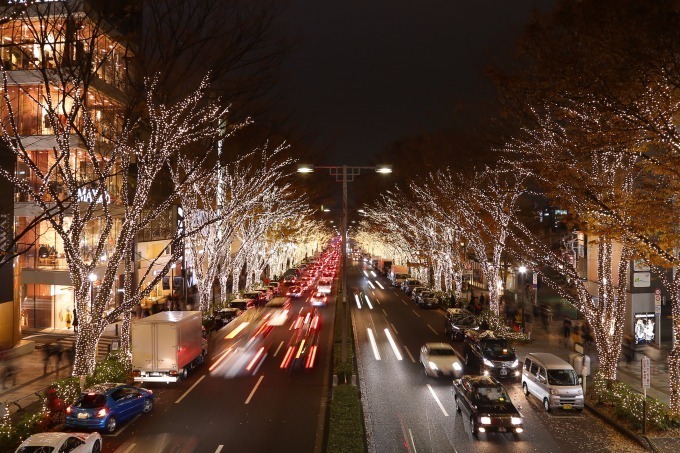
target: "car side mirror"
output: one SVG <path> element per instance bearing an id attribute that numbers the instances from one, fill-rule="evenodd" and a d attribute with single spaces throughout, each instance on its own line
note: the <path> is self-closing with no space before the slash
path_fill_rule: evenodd
<path id="1" fill-rule="evenodd" d="M 580 385 L 584 384 L 583 383 L 583 378 L 579 376 L 578 379 L 579 386 Z"/>

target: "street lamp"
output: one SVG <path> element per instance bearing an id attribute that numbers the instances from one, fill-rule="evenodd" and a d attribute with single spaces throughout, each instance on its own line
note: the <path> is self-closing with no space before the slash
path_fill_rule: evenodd
<path id="1" fill-rule="evenodd" d="M 520 276 L 520 286 L 519 290 L 521 291 L 521 303 L 522 323 L 522 327 L 524 331 L 525 325 L 525 297 L 524 280 L 524 276 L 527 270 L 526 266 L 521 265 L 518 269 Z"/>
<path id="2" fill-rule="evenodd" d="M 341 355 L 343 363 L 347 362 L 347 292 L 347 274 L 346 270 L 347 256 L 347 220 L 348 216 L 347 203 L 347 183 L 353 181 L 355 176 L 361 175 L 361 170 L 371 170 L 381 174 L 388 174 L 392 172 L 392 168 L 388 165 L 370 166 L 350 166 L 346 165 L 338 166 L 316 166 L 308 164 L 299 164 L 296 170 L 300 173 L 312 173 L 316 169 L 325 169 L 329 170 L 330 175 L 336 177 L 336 182 L 342 182 L 342 210 L 343 214 L 341 231 L 342 263 L 342 298 L 343 302 L 342 317 L 342 342 Z"/>

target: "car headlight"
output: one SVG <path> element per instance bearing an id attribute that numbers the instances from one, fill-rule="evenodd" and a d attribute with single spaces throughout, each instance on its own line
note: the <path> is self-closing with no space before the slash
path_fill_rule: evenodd
<path id="1" fill-rule="evenodd" d="M 513 416 L 512 418 L 511 416 L 511 424 L 514 425 L 518 425 L 522 424 L 522 419 L 519 417 L 517 417 Z"/>
<path id="2" fill-rule="evenodd" d="M 554 389 L 550 389 L 550 394 L 553 395 L 557 395 L 558 393 L 558 391 Z"/>
<path id="3" fill-rule="evenodd" d="M 428 363 L 429 367 L 433 370 L 437 370 L 438 368 L 436 364 L 434 362 L 430 361 Z"/>
<path id="4" fill-rule="evenodd" d="M 518 359 L 514 359 L 516 360 L 509 366 L 512 368 L 516 368 L 519 364 L 519 363 Z"/>
<path id="5" fill-rule="evenodd" d="M 488 367 L 489 367 L 493 368 L 494 366 L 493 362 L 490 360 L 486 358 L 483 358 L 483 363 Z"/>
<path id="6" fill-rule="evenodd" d="M 490 425 L 491 423 L 491 418 L 487 416 L 484 416 L 480 417 L 480 423 L 486 425 Z"/>
<path id="7" fill-rule="evenodd" d="M 462 367 L 459 362 L 454 362 L 452 365 L 454 370 L 459 371 L 463 370 L 462 369 Z"/>

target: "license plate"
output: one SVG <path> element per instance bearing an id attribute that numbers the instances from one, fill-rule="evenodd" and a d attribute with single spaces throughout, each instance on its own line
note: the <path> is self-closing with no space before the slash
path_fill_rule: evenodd
<path id="1" fill-rule="evenodd" d="M 506 432 L 506 428 L 504 427 L 499 427 L 498 430 L 500 432 Z"/>
<path id="2" fill-rule="evenodd" d="M 500 370 L 500 374 L 503 375 L 507 375 L 508 373 L 507 369 L 503 368 Z"/>
<path id="3" fill-rule="evenodd" d="M 157 377 L 161 375 L 161 374 L 156 372 L 152 372 L 148 374 L 150 375 L 148 376 Z"/>
<path id="4" fill-rule="evenodd" d="M 563 409 L 572 409 L 572 404 L 564 404 L 563 407 Z"/>
<path id="5" fill-rule="evenodd" d="M 80 419 L 86 419 L 88 418 L 88 414 L 86 413 L 78 413 L 77 418 Z"/>

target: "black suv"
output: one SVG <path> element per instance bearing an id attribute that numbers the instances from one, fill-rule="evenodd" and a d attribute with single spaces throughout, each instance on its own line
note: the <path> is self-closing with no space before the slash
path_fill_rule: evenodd
<path id="1" fill-rule="evenodd" d="M 450 308 L 446 310 L 445 319 L 445 325 L 444 327 L 445 335 L 449 335 L 452 341 L 456 340 L 461 341 L 465 338 L 467 331 L 472 330 L 479 330 L 479 325 L 477 319 L 471 312 L 465 309 L 457 308 Z"/>
<path id="2" fill-rule="evenodd" d="M 521 378 L 521 371 L 518 359 L 513 348 L 510 347 L 507 339 L 495 335 L 493 331 L 477 331 L 469 330 L 466 335 L 464 349 L 464 362 L 469 367 L 474 365 L 481 375 L 489 375 L 502 379 L 507 378 L 517 380 Z"/>

